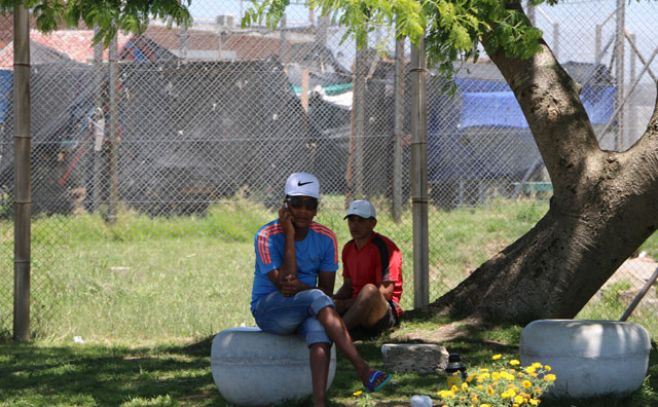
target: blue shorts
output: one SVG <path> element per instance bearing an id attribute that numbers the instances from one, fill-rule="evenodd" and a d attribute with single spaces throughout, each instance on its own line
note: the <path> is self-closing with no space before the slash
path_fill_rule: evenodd
<path id="1" fill-rule="evenodd" d="M 317 343 L 332 343 L 325 330 L 316 317 L 320 310 L 328 306 L 336 308 L 333 300 L 320 289 L 312 289 L 302 291 L 291 297 L 287 297 L 276 291 L 271 293 L 257 301 L 252 311 L 255 321 L 259 328 L 266 332 L 281 335 L 289 335 L 295 333 L 299 336 L 309 345 Z"/>

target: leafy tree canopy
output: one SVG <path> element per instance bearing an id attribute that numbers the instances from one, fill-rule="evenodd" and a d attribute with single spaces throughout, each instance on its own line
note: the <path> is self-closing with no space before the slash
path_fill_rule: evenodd
<path id="1" fill-rule="evenodd" d="M 396 29 L 398 38 L 409 37 L 414 44 L 425 33 L 425 47 L 430 64 L 438 65 L 444 73 L 451 74 L 454 61 L 470 57 L 478 58 L 478 44 L 486 37 L 488 45 L 493 49 L 502 51 L 508 56 L 522 59 L 527 58 L 538 52 L 541 31 L 531 26 L 525 16 L 520 11 L 519 1 L 482 0 L 308 0 L 309 6 L 319 10 L 323 16 L 333 15 L 336 21 L 354 35 L 359 46 L 365 46 L 367 39 L 367 33 L 379 25 L 392 25 L 397 22 Z M 246 14 L 243 20 L 243 26 L 259 23 L 274 28 L 282 16 L 291 0 L 266 0 L 255 4 Z M 537 5 L 546 0 L 532 0 L 532 4 Z M 552 4 L 557 0 L 547 0 Z"/>
<path id="2" fill-rule="evenodd" d="M 143 32 L 151 19 L 162 19 L 178 25 L 188 25 L 191 20 L 188 8 L 192 0 L 0 0 L 0 13 L 9 14 L 13 12 L 15 6 L 22 4 L 27 8 L 31 9 L 39 30 L 47 32 L 53 31 L 64 24 L 71 26 L 77 26 L 81 20 L 89 27 L 98 27 L 99 31 L 94 39 L 95 43 L 101 41 L 107 46 L 118 30 L 134 32 Z"/>
<path id="3" fill-rule="evenodd" d="M 397 22 L 396 29 L 398 38 L 409 37 L 414 44 L 425 32 L 426 50 L 430 64 L 439 65 L 446 74 L 452 72 L 453 62 L 463 58 L 478 56 L 478 45 L 486 35 L 488 45 L 501 50 L 511 57 L 526 58 L 538 51 L 541 32 L 530 25 L 521 12 L 518 1 L 507 2 L 500 0 L 308 0 L 308 5 L 318 10 L 325 16 L 332 15 L 337 23 L 347 28 L 347 32 L 354 35 L 360 47 L 367 43 L 367 33 L 382 25 L 392 25 Z M 32 10 L 38 29 L 49 32 L 64 24 L 75 27 L 81 20 L 89 27 L 98 27 L 99 31 L 95 39 L 107 45 L 118 30 L 142 33 L 151 19 L 165 19 L 176 25 L 188 25 L 191 20 L 188 8 L 193 0 L 0 0 L 0 11 L 6 14 L 11 12 L 16 5 L 21 4 Z M 275 28 L 291 0 L 256 0 L 247 12 L 242 22 L 243 26 L 262 24 Z M 533 4 L 554 3 L 558 0 L 531 0 Z"/>

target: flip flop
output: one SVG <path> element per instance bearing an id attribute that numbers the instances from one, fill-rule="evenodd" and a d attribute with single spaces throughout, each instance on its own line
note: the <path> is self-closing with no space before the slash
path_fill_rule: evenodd
<path id="1" fill-rule="evenodd" d="M 381 390 L 385 385 L 389 383 L 392 378 L 392 374 L 388 374 L 378 370 L 372 370 L 369 374 L 367 383 L 366 388 L 368 392 L 376 392 Z"/>

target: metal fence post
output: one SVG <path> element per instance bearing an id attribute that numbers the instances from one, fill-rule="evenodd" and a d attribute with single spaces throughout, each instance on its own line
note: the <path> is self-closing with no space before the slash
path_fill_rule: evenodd
<path id="1" fill-rule="evenodd" d="M 28 341 L 30 337 L 30 278 L 31 256 L 31 214 L 32 204 L 31 181 L 31 137 L 30 52 L 29 13 L 24 6 L 20 5 L 14 8 L 14 90 L 16 123 L 15 140 L 15 212 L 14 261 L 14 313 L 13 336 L 16 341 Z"/>

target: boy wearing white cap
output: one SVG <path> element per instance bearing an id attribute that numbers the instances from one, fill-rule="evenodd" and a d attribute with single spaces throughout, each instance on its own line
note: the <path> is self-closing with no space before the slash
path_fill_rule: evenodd
<path id="1" fill-rule="evenodd" d="M 343 276 L 344 283 L 334 296 L 335 305 L 351 333 L 358 328 L 368 334 L 376 334 L 397 324 L 402 313 L 400 298 L 402 294 L 402 258 L 400 250 L 390 239 L 373 231 L 377 223 L 375 208 L 368 200 L 355 200 L 350 204 L 345 217 L 348 221 L 348 226 L 353 239 L 346 243 L 342 252 Z"/>
<path id="2" fill-rule="evenodd" d="M 284 204 L 279 210 L 279 218 L 261 227 L 256 235 L 255 242 L 256 261 L 252 294 L 251 311 L 258 326 L 264 331 L 281 335 L 297 334 L 305 340 L 309 347 L 313 389 L 314 406 L 325 406 L 330 358 L 330 347 L 333 342 L 351 362 L 368 391 L 379 391 L 391 379 L 391 375 L 369 368 L 368 364 L 361 358 L 353 344 L 345 324 L 336 311 L 334 303 L 330 296 L 333 291 L 338 261 L 336 236 L 329 228 L 313 221 L 316 214 L 320 196 L 319 181 L 313 174 L 301 172 L 291 174 L 286 183 Z"/>

